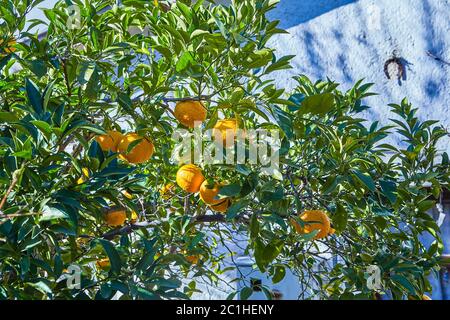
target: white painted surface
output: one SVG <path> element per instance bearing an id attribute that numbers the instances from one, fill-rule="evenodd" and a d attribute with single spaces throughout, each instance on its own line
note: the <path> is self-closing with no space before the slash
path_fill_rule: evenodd
<path id="1" fill-rule="evenodd" d="M 296 55 L 292 62 L 294 69 L 277 73 L 274 78 L 281 87 L 292 88 L 295 84 L 288 76 L 304 73 L 314 80 L 330 78 L 341 84 L 343 89 L 349 89 L 359 78 L 375 83 L 374 90 L 379 96 L 368 99 L 368 104 L 373 107 L 365 116 L 374 120 L 381 120 L 385 125 L 392 116 L 387 106 L 388 103 L 398 103 L 406 96 L 419 110 L 418 115 L 423 119 L 439 119 L 446 127 L 450 129 L 450 66 L 435 60 L 427 55 L 428 51 L 450 63 L 450 0 L 445 0 L 281 0 L 277 9 L 270 14 L 271 18 L 281 20 L 281 26 L 289 31 L 289 35 L 277 35 L 269 44 L 277 49 L 278 55 Z M 405 81 L 388 80 L 384 73 L 384 62 L 391 57 L 394 50 L 409 63 Z M 439 147 L 450 150 L 448 140 Z"/>

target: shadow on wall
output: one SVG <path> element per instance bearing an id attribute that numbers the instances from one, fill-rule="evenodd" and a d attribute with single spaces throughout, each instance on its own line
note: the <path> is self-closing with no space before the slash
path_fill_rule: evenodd
<path id="1" fill-rule="evenodd" d="M 286 29 L 308 21 L 313 19 L 335 9 L 358 1 L 359 0 L 281 0 L 276 9 L 269 14 L 270 19 L 281 20 L 280 27 Z"/>

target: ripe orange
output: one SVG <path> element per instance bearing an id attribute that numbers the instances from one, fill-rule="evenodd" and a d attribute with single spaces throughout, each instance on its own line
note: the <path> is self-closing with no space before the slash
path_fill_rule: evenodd
<path id="1" fill-rule="evenodd" d="M 123 209 L 110 209 L 105 215 L 105 220 L 108 226 L 115 227 L 123 225 L 125 222 L 127 217 L 126 215 L 126 211 Z"/>
<path id="2" fill-rule="evenodd" d="M 96 137 L 95 139 L 100 146 L 102 150 L 108 152 L 108 151 L 117 152 L 117 147 L 120 141 L 123 137 L 123 135 L 121 132 L 113 130 L 109 130 L 106 135 L 101 135 Z"/>
<path id="3" fill-rule="evenodd" d="M 303 234 L 307 234 L 315 230 L 320 230 L 313 239 L 321 239 L 327 237 L 330 233 L 331 226 L 331 222 L 326 212 L 318 210 L 313 210 L 309 211 L 305 211 L 301 216 L 300 214 L 300 218 L 306 223 L 304 227 L 300 226 L 301 225 L 292 219 L 292 223 L 297 232 Z"/>
<path id="4" fill-rule="evenodd" d="M 223 141 L 223 145 L 225 146 L 227 141 L 234 141 L 235 138 L 237 134 L 237 130 L 239 129 L 239 124 L 237 119 L 233 118 L 232 119 L 228 119 L 218 120 L 214 127 L 213 128 L 213 136 L 217 136 L 216 135 L 220 136 L 221 134 Z"/>
<path id="5" fill-rule="evenodd" d="M 194 128 L 196 123 L 205 121 L 207 115 L 207 111 L 201 102 L 197 101 L 184 101 L 177 103 L 174 112 L 176 118 L 180 123 L 189 128 Z"/>
<path id="6" fill-rule="evenodd" d="M 135 133 L 129 133 L 122 138 L 119 143 L 117 149 L 120 153 L 119 157 L 124 160 L 128 161 L 128 162 L 136 164 L 145 162 L 149 160 L 153 154 L 154 150 L 154 146 L 152 142 L 145 138 L 140 136 Z M 138 140 L 142 140 L 136 145 L 128 152 L 128 148 L 130 144 Z"/>
<path id="7" fill-rule="evenodd" d="M 201 185 L 205 179 L 200 168 L 193 164 L 189 164 L 181 167 L 178 171 L 176 177 L 176 182 L 181 188 L 187 192 L 191 193 L 195 193 L 199 191 Z"/>
<path id="8" fill-rule="evenodd" d="M 228 198 L 216 199 L 220 189 L 221 185 L 216 183 L 211 187 L 206 179 L 202 184 L 200 188 L 200 197 L 209 207 L 211 209 L 218 212 L 225 213 L 231 204 L 231 200 Z"/>
<path id="9" fill-rule="evenodd" d="M 216 205 L 221 203 L 226 199 L 216 199 L 217 194 L 218 195 L 221 185 L 220 185 L 216 183 L 213 185 L 209 185 L 209 183 L 206 179 L 202 184 L 199 191 L 200 191 L 200 197 L 206 204 L 211 205 Z"/>

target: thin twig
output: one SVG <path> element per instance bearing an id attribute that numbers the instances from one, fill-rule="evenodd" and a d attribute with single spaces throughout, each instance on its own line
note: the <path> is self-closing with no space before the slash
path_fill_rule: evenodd
<path id="1" fill-rule="evenodd" d="M 120 235 L 129 234 L 136 230 L 147 228 L 156 227 L 160 222 L 139 222 L 132 224 L 128 225 L 121 228 L 115 229 L 104 234 L 100 237 L 108 240 L 112 240 L 116 236 Z M 207 223 L 222 222 L 226 222 L 224 215 L 220 214 L 215 215 L 208 215 L 193 217 L 192 222 L 195 223 Z M 89 236 L 83 235 L 79 237 L 91 238 Z"/>
<path id="2" fill-rule="evenodd" d="M 0 212 L 6 203 L 7 199 L 7 198 L 14 188 L 18 182 L 20 176 L 23 171 L 25 164 L 26 163 L 23 163 L 21 169 L 17 170 L 13 173 L 13 175 L 11 183 L 4 196 L 0 204 Z"/>

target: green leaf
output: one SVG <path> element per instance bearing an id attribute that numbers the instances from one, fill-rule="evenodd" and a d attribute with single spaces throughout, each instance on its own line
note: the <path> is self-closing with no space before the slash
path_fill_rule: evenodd
<path id="1" fill-rule="evenodd" d="M 337 176 L 333 174 L 328 177 L 326 181 L 323 185 L 322 188 L 322 194 L 327 195 L 333 192 L 339 184 L 341 181 L 341 177 Z"/>
<path id="2" fill-rule="evenodd" d="M 147 252 L 143 255 L 141 259 L 136 266 L 135 270 L 144 271 L 150 266 L 153 264 L 155 255 L 155 251 L 153 250 L 148 252 Z"/>
<path id="3" fill-rule="evenodd" d="M 32 81 L 27 78 L 25 79 L 26 85 L 26 90 L 29 101 L 34 110 L 37 114 L 42 114 L 43 110 L 43 103 L 41 94 L 38 88 Z"/>
<path id="4" fill-rule="evenodd" d="M 258 236 L 259 232 L 259 223 L 256 212 L 255 214 L 254 212 L 250 220 L 250 237 L 251 239 L 255 239 Z"/>
<path id="5" fill-rule="evenodd" d="M 238 292 L 233 292 L 229 294 L 226 298 L 226 300 L 233 300 L 237 293 Z"/>
<path id="6" fill-rule="evenodd" d="M 55 207 L 47 206 L 48 205 L 44 206 L 42 211 L 42 215 L 39 220 L 39 221 L 43 222 L 44 221 L 49 221 L 57 219 L 68 219 L 69 217 L 68 213 L 59 208 Z"/>
<path id="7" fill-rule="evenodd" d="M 149 284 L 156 285 L 160 288 L 169 289 L 176 289 L 180 287 L 182 283 L 181 282 L 180 280 L 176 279 L 170 279 L 158 278 L 160 279 L 156 279 L 149 282 Z"/>
<path id="8" fill-rule="evenodd" d="M 42 281 L 38 281 L 40 282 L 32 283 L 31 282 L 25 283 L 28 285 L 39 291 L 44 294 L 52 296 L 52 291 L 48 285 L 44 282 Z"/>
<path id="9" fill-rule="evenodd" d="M 266 68 L 265 73 L 266 74 L 270 73 L 274 71 L 288 69 L 292 68 L 290 64 L 288 63 L 296 56 L 294 55 L 287 55 L 289 56 L 284 56 L 275 62 L 270 65 Z"/>
<path id="10" fill-rule="evenodd" d="M 424 212 L 426 212 L 432 208 L 436 205 L 436 201 L 432 200 L 424 200 L 419 203 L 417 207 L 418 207 L 419 211 Z"/>
<path id="11" fill-rule="evenodd" d="M 380 180 L 380 184 L 383 195 L 386 196 L 391 203 L 395 203 L 397 199 L 397 186 L 395 182 L 384 180 Z"/>
<path id="12" fill-rule="evenodd" d="M 96 67 L 94 63 L 84 61 L 80 63 L 80 64 L 77 71 L 77 79 L 80 84 L 83 85 L 87 84 L 90 80 L 93 74 Z"/>
<path id="13" fill-rule="evenodd" d="M 183 71 L 189 66 L 195 62 L 194 60 L 191 52 L 185 52 L 180 58 L 177 63 L 176 66 L 176 71 L 179 73 Z"/>
<path id="14" fill-rule="evenodd" d="M 248 299 L 253 293 L 253 289 L 249 287 L 244 287 L 240 292 L 240 299 L 243 300 L 248 300 Z"/>
<path id="15" fill-rule="evenodd" d="M 284 279 L 286 274 L 286 270 L 284 266 L 275 266 L 274 269 L 274 276 L 272 277 L 272 281 L 274 284 L 278 283 Z"/>
<path id="16" fill-rule="evenodd" d="M 316 115 L 323 115 L 329 112 L 334 108 L 335 104 L 335 99 L 333 93 L 324 93 L 310 96 L 304 99 L 299 110 L 299 114 L 305 114 L 310 113 Z"/>
<path id="17" fill-rule="evenodd" d="M 12 55 L 7 55 L 3 57 L 1 55 L 0 58 L 0 72 L 6 64 L 7 64 L 10 59 L 11 59 Z"/>
<path id="18" fill-rule="evenodd" d="M 98 239 L 98 240 L 103 247 L 109 258 L 111 266 L 111 272 L 119 274 L 122 267 L 122 264 L 121 259 L 118 253 L 111 242 L 105 239 Z"/>
<path id="19" fill-rule="evenodd" d="M 36 126 L 39 130 L 47 136 L 51 134 L 52 133 L 52 129 L 51 125 L 44 121 L 38 120 L 35 120 L 31 121 L 31 123 Z"/>
<path id="20" fill-rule="evenodd" d="M 240 211 L 241 210 L 249 205 L 249 200 L 243 200 L 234 203 L 229 207 L 227 211 L 226 218 L 227 220 L 231 220 L 235 218 Z"/>
<path id="21" fill-rule="evenodd" d="M 266 48 L 266 49 L 259 50 L 254 52 L 254 53 L 249 54 L 246 59 L 244 65 L 246 68 L 253 69 L 260 68 L 266 65 L 272 61 L 272 52 L 271 50 Z"/>
<path id="22" fill-rule="evenodd" d="M 47 71 L 47 67 L 44 61 L 40 60 L 33 60 L 31 61 L 27 61 L 26 63 L 31 71 L 38 77 L 40 78 L 46 75 Z"/>
<path id="23" fill-rule="evenodd" d="M 288 100 L 296 106 L 288 106 L 288 107 L 290 111 L 294 111 L 298 110 L 301 106 L 302 103 L 305 98 L 305 95 L 300 93 L 296 93 L 296 94 L 291 95 Z"/>
<path id="24" fill-rule="evenodd" d="M 160 297 L 152 292 L 151 292 L 148 290 L 141 287 L 137 287 L 137 291 L 138 295 L 141 299 L 148 300 L 160 300 Z"/>
<path id="25" fill-rule="evenodd" d="M 352 170 L 354 174 L 361 183 L 367 187 L 370 191 L 374 192 L 376 189 L 375 183 L 370 175 L 362 173 L 362 172 L 356 169 L 355 169 L 353 170 Z"/>
<path id="26" fill-rule="evenodd" d="M 239 194 L 241 190 L 241 186 L 238 184 L 230 184 L 220 188 L 218 195 L 221 196 L 226 197 L 230 197 L 235 196 Z"/>
<path id="27" fill-rule="evenodd" d="M 100 87 L 100 74 L 99 69 L 96 65 L 91 76 L 86 86 L 85 92 L 87 97 L 91 100 L 96 100 Z"/>
<path id="28" fill-rule="evenodd" d="M 265 264 L 267 265 L 273 262 L 277 257 L 281 251 L 283 244 L 280 240 L 276 239 L 274 239 L 265 247 L 264 252 L 264 256 Z"/>
<path id="29" fill-rule="evenodd" d="M 283 110 L 277 106 L 271 106 L 272 109 L 274 117 L 278 124 L 285 134 L 288 139 L 292 139 L 293 137 L 293 124 L 292 120 L 291 115 Z"/>
<path id="30" fill-rule="evenodd" d="M 202 36 L 206 34 L 210 34 L 211 33 L 205 30 L 198 29 L 194 30 L 191 34 L 191 39 L 193 39 L 197 37 Z"/>
<path id="31" fill-rule="evenodd" d="M 399 284 L 403 287 L 408 290 L 409 294 L 414 295 L 416 294 L 416 290 L 413 284 L 405 277 L 399 274 L 395 274 L 391 276 L 391 280 Z"/>
<path id="32" fill-rule="evenodd" d="M 19 120 L 17 114 L 16 114 L 13 112 L 0 112 L 0 122 L 12 122 L 17 121 Z"/>
<path id="33" fill-rule="evenodd" d="M 347 225 L 348 221 L 348 213 L 342 205 L 343 204 L 337 203 L 336 207 L 336 211 L 334 215 L 332 220 L 333 224 L 333 228 L 340 232 L 344 231 Z"/>

